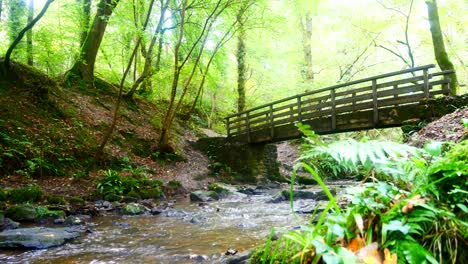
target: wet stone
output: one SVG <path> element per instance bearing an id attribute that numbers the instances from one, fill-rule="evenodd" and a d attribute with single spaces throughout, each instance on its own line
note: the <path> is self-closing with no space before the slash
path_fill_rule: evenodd
<path id="1" fill-rule="evenodd" d="M 17 229 L 19 227 L 19 223 L 12 220 L 8 218 L 2 218 L 4 219 L 0 219 L 0 231 L 6 230 Z"/>
<path id="2" fill-rule="evenodd" d="M 191 193 L 190 194 L 190 200 L 193 202 L 206 202 L 215 200 L 219 200 L 220 199 L 219 194 L 213 191 L 208 191 L 198 190 L 200 191 L 195 191 Z"/>
<path id="3" fill-rule="evenodd" d="M 9 230 L 0 232 L 0 248 L 25 248 L 42 249 L 62 245 L 67 241 L 76 238 L 80 236 L 80 232 L 78 230 L 69 228 L 52 228 L 37 227 L 33 228 L 22 228 L 13 230 Z"/>

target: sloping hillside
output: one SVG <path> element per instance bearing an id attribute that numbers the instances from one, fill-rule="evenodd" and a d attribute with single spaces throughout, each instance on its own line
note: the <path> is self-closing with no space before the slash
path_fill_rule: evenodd
<path id="1" fill-rule="evenodd" d="M 197 185 L 193 180 L 193 176 L 207 173 L 208 162 L 204 156 L 196 152 L 187 144 L 189 140 L 196 140 L 197 136 L 189 126 L 175 123 L 172 144 L 176 150 L 176 155 L 161 155 L 156 148 L 159 135 L 159 128 L 165 103 L 160 101 L 157 105 L 137 98 L 131 101 L 124 101 L 120 112 L 121 116 L 112 138 L 105 149 L 105 153 L 99 161 L 94 161 L 94 155 L 100 141 L 110 124 L 117 95 L 115 86 L 100 80 L 96 80 L 96 90 L 86 90 L 80 87 L 66 87 L 58 82 L 49 78 L 44 74 L 26 66 L 14 63 L 13 67 L 18 79 L 2 83 L 0 92 L 0 177 L 3 185 L 11 186 L 28 184 L 32 181 L 36 181 L 48 191 L 56 193 L 66 193 L 75 192 L 79 194 L 93 189 L 99 170 L 112 168 L 116 169 L 129 168 L 144 168 L 154 178 L 165 180 L 179 180 L 185 186 L 189 187 Z"/>

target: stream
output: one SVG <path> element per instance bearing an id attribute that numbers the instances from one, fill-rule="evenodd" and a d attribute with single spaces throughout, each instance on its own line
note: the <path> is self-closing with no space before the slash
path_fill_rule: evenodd
<path id="1" fill-rule="evenodd" d="M 173 208 L 163 212 L 159 215 L 124 216 L 113 214 L 92 218 L 89 227 L 93 232 L 62 246 L 43 250 L 17 251 L 0 251 L 0 262 L 5 263 L 222 263 L 225 258 L 224 253 L 231 248 L 241 252 L 253 248 L 261 243 L 270 233 L 273 227 L 277 230 L 288 230 L 307 223 L 308 215 L 303 214 L 293 215 L 288 201 L 276 203 L 270 203 L 273 194 L 277 193 L 279 189 L 261 190 L 257 195 L 248 195 L 237 193 L 221 200 L 201 204 L 192 202 L 183 197 L 176 199 Z M 294 202 L 296 207 L 315 204 L 315 200 L 299 200 Z M 306 190 L 319 191 L 320 186 L 314 186 Z"/>

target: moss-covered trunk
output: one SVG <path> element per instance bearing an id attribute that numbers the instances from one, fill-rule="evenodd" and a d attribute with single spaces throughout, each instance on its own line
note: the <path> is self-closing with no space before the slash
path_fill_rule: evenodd
<path id="1" fill-rule="evenodd" d="M 429 20 L 430 24 L 430 29 L 432 38 L 435 57 L 439 66 L 443 70 L 451 70 L 455 71 L 454 67 L 447 54 L 444 43 L 442 31 L 440 26 L 440 22 L 438 12 L 438 8 L 436 0 L 427 0 L 426 2 L 428 13 Z M 453 74 L 449 75 L 451 80 L 450 87 L 452 95 L 458 94 L 457 93 L 459 86 L 456 73 L 454 72 Z"/>
<path id="2" fill-rule="evenodd" d="M 245 92 L 246 76 L 246 47 L 245 40 L 246 36 L 245 29 L 243 25 L 243 19 L 241 11 L 238 16 L 239 26 L 238 36 L 237 51 L 236 55 L 237 63 L 238 75 L 237 79 L 238 101 L 238 111 L 240 112 L 245 110 L 245 104 L 246 98 L 245 99 L 246 90 Z"/>
<path id="3" fill-rule="evenodd" d="M 94 87 L 94 67 L 98 51 L 101 43 L 110 17 L 119 0 L 101 0 L 98 5 L 98 9 L 92 26 L 85 39 L 80 51 L 80 57 L 76 61 L 69 73 L 69 78 L 75 76 L 76 76 L 84 80 L 89 87 Z"/>

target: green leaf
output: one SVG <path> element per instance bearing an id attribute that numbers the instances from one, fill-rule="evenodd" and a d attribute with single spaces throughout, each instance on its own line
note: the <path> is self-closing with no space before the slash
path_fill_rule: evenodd
<path id="1" fill-rule="evenodd" d="M 411 227 L 409 225 L 405 225 L 401 222 L 403 221 L 395 220 L 393 220 L 388 223 L 383 224 L 382 229 L 382 244 L 386 244 L 385 243 L 387 239 L 388 231 L 398 231 L 405 235 L 408 234 L 409 231 Z"/>
<path id="2" fill-rule="evenodd" d="M 427 152 L 429 154 L 436 157 L 441 155 L 443 148 L 443 142 L 433 141 L 432 141 L 428 143 L 424 146 L 424 148 Z"/>

